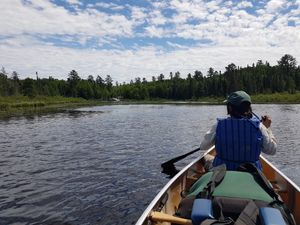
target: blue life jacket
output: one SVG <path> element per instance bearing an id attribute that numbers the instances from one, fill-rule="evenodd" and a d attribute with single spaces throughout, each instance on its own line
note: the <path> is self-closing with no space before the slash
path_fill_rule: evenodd
<path id="1" fill-rule="evenodd" d="M 254 117 L 250 119 L 243 118 L 239 119 L 229 117 L 225 119 L 218 119 L 218 122 L 216 130 L 216 143 L 215 145 L 217 154 L 213 162 L 213 166 L 217 166 L 225 163 L 228 170 L 236 170 L 241 163 L 247 162 L 254 163 L 261 171 L 262 167 L 259 161 L 259 157 L 262 149 L 262 145 L 263 141 L 262 133 L 259 128 L 260 120 Z"/>

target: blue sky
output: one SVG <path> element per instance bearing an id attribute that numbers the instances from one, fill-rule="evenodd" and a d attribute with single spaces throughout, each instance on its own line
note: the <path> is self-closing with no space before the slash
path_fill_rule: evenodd
<path id="1" fill-rule="evenodd" d="M 128 82 L 136 77 L 146 77 L 149 81 L 152 76 L 157 76 L 162 72 L 168 77 L 169 73 L 179 71 L 184 78 L 188 74 L 200 69 L 205 75 L 209 67 L 223 71 L 228 64 L 234 63 L 238 66 L 246 66 L 259 60 L 268 61 L 274 66 L 283 54 L 290 54 L 300 61 L 300 0 L 243 1 L 201 0 L 180 0 L 158 1 L 142 0 L 136 1 L 130 0 L 97 1 L 93 0 L 1 0 L 0 41 L 1 58 L 0 63 L 8 72 L 17 71 L 21 78 L 34 77 L 36 72 L 42 77 L 52 76 L 59 79 L 66 79 L 69 72 L 73 69 L 77 70 L 83 79 L 89 75 L 102 76 L 111 75 L 116 82 Z"/>

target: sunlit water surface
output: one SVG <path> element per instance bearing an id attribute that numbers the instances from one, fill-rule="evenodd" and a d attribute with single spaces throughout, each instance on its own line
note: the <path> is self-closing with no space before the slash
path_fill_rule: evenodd
<path id="1" fill-rule="evenodd" d="M 70 224 L 74 225 L 95 224 L 134 224 L 147 205 L 169 179 L 160 171 L 160 163 L 182 154 L 190 151 L 198 146 L 204 134 L 216 120 L 216 117 L 221 117 L 225 115 L 225 106 L 161 105 L 116 105 L 84 108 L 69 112 L 37 116 L 13 118 L 0 121 L 0 224 L 28 225 L 37 224 Z M 278 151 L 276 155 L 266 157 L 296 183 L 300 186 L 300 154 L 299 150 L 300 138 L 299 122 L 300 118 L 300 105 L 254 105 L 253 108 L 257 115 L 270 114 L 273 119 L 272 129 L 278 141 Z M 177 167 L 181 168 L 199 153 L 195 154 L 177 163 Z"/>

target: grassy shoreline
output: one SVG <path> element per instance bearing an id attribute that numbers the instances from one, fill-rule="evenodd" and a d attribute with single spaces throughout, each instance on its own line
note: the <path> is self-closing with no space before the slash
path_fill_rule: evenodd
<path id="1" fill-rule="evenodd" d="M 195 100 L 176 101 L 164 99 L 142 100 L 124 100 L 119 102 L 115 102 L 96 100 L 87 100 L 80 98 L 67 98 L 59 96 L 51 97 L 43 97 L 43 96 L 32 98 L 27 97 L 23 96 L 13 96 L 11 97 L 0 97 L 0 117 L 7 117 L 24 115 L 28 115 L 38 113 L 56 112 L 71 108 L 86 106 L 106 105 L 111 104 L 175 104 L 212 105 L 223 104 L 224 98 L 207 97 Z M 251 96 L 252 100 L 254 104 L 300 104 L 300 92 L 293 94 L 285 93 L 263 94 L 255 95 Z"/>
<path id="2" fill-rule="evenodd" d="M 67 98 L 59 96 L 51 97 L 45 97 L 41 96 L 39 97 L 31 98 L 24 96 L 14 96 L 10 97 L 0 97 L 0 117 L 7 117 L 16 116 L 29 115 L 37 113 L 41 113 L 54 112 L 62 111 L 66 109 L 80 107 L 85 106 L 102 105 L 107 103 L 97 100 L 87 100 L 80 98 Z"/>

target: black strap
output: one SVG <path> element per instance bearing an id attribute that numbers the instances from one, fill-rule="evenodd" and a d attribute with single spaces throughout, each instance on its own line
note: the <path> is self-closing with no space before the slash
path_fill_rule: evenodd
<path id="1" fill-rule="evenodd" d="M 208 219 L 204 220 L 200 225 L 233 225 L 234 223 L 234 222 L 231 218 L 227 218 L 224 220 Z"/>
<path id="2" fill-rule="evenodd" d="M 234 225 L 256 225 L 257 219 L 258 214 L 259 216 L 259 209 L 255 203 L 253 202 L 255 201 L 250 201 L 246 206 L 239 216 Z"/>
<path id="3" fill-rule="evenodd" d="M 248 172 L 252 174 L 256 180 L 267 193 L 274 199 L 276 199 L 276 201 L 280 201 L 279 197 L 275 191 L 274 190 L 270 183 L 264 175 L 254 164 L 250 163 L 243 163 L 236 169 L 239 171 L 244 172 Z"/>
<path id="4" fill-rule="evenodd" d="M 213 168 L 213 173 L 209 181 L 206 186 L 196 197 L 197 198 L 203 198 L 210 199 L 215 189 L 222 181 L 226 173 L 226 165 L 224 164 L 222 164 L 218 166 Z"/>

